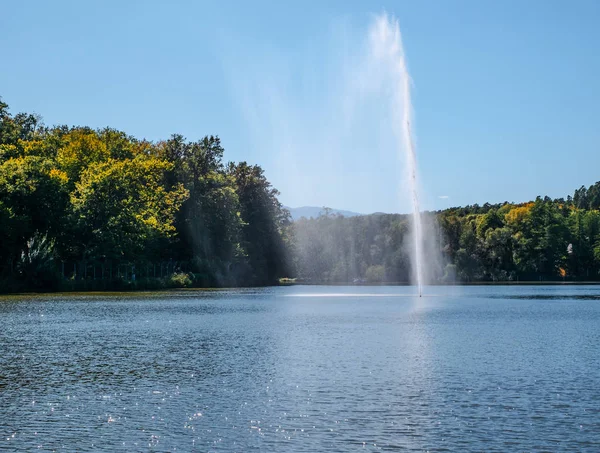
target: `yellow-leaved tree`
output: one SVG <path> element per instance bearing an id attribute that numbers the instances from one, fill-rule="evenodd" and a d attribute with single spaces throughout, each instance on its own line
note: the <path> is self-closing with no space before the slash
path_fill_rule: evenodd
<path id="1" fill-rule="evenodd" d="M 168 188 L 163 184 L 165 173 L 173 165 L 157 158 L 139 155 L 133 159 L 118 160 L 110 159 L 104 162 L 93 163 L 81 174 L 81 178 L 71 196 L 77 231 L 82 248 L 82 258 L 90 257 L 112 259 L 139 260 L 150 249 L 152 240 L 169 237 L 175 233 L 174 221 L 176 213 L 189 194 L 181 184 Z"/>
<path id="2" fill-rule="evenodd" d="M 100 139 L 95 131 L 83 128 L 72 130 L 62 138 L 64 145 L 58 150 L 56 159 L 61 169 L 65 171 L 72 186 L 79 180 L 81 175 L 91 164 L 105 162 L 110 158 L 110 153 L 105 142 Z"/>

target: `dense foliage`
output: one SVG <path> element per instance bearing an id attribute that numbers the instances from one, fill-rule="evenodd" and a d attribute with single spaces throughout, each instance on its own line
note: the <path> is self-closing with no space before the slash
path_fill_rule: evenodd
<path id="1" fill-rule="evenodd" d="M 533 202 L 518 204 L 511 203 L 476 205 L 423 214 L 427 230 L 425 235 L 426 265 L 430 283 L 502 281 L 600 280 L 600 181 L 588 188 L 582 187 L 566 199 L 553 200 L 539 197 Z M 412 274 L 410 257 L 413 246 L 409 236 L 410 220 L 409 216 L 377 214 L 348 218 L 326 214 L 314 219 L 301 219 L 294 224 L 297 275 L 309 281 L 344 282 L 362 281 L 373 282 L 409 282 Z"/>
<path id="2" fill-rule="evenodd" d="M 277 199 L 277 194 L 258 165 L 223 163 L 223 150 L 219 138 L 210 136 L 190 143 L 178 134 L 156 144 L 140 140 L 113 129 L 94 130 L 86 127 L 46 127 L 37 116 L 23 113 L 11 115 L 6 104 L 0 101 L 0 290 L 11 291 L 30 289 L 72 289 L 180 286 L 259 285 L 273 283 L 289 273 L 285 266 L 285 236 L 289 216 Z"/>
<path id="3" fill-rule="evenodd" d="M 296 277 L 301 281 L 318 283 L 379 282 L 410 282 L 412 274 L 410 216 L 381 214 L 352 217 L 331 214 L 329 210 L 317 218 L 303 218 L 293 223 L 259 165 L 223 162 L 224 150 L 218 137 L 211 136 L 191 143 L 179 135 L 155 143 L 137 139 L 110 128 L 95 130 L 85 127 L 46 127 L 36 115 L 22 113 L 10 115 L 7 104 L 0 102 L 0 291 L 64 289 L 104 289 L 258 285 L 274 284 L 279 277 Z M 426 266 L 430 283 L 502 281 L 600 280 L 600 182 L 562 199 L 539 198 L 529 203 L 474 206 L 424 213 Z"/>

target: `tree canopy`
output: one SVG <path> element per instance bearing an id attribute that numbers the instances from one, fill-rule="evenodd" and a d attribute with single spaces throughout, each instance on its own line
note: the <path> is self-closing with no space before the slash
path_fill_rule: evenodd
<path id="1" fill-rule="evenodd" d="M 96 130 L 87 127 L 45 126 L 38 115 L 20 113 L 12 116 L 6 104 L 0 100 L 0 229 L 3 239 L 0 245 L 0 290 L 17 290 L 56 285 L 39 278 L 41 269 L 60 280 L 73 282 L 101 280 L 103 287 L 112 287 L 125 280 L 171 276 L 184 273 L 183 281 L 204 286 L 273 284 L 286 273 L 283 234 L 289 216 L 277 199 L 278 192 L 273 188 L 258 165 L 223 163 L 224 150 L 218 137 L 210 135 L 192 143 L 177 133 L 166 140 L 154 143 L 132 137 L 123 132 L 108 128 Z"/>
<path id="2" fill-rule="evenodd" d="M 475 205 L 422 214 L 430 228 L 426 235 L 426 265 L 429 269 L 431 283 L 505 281 L 600 280 L 600 211 L 596 195 L 600 187 L 599 182 L 587 188 L 583 187 L 565 200 L 538 197 L 535 201 L 517 204 L 511 203 Z M 376 215 L 348 218 L 326 215 L 313 219 L 302 219 L 294 224 L 296 266 L 299 277 L 320 281 L 349 282 L 356 280 L 392 282 L 408 282 L 411 278 L 410 256 L 413 246 L 409 236 L 409 215 Z"/>
<path id="3" fill-rule="evenodd" d="M 0 291 L 141 287 L 267 285 L 276 283 L 280 277 L 296 277 L 301 281 L 317 283 L 409 282 L 412 274 L 410 216 L 378 214 L 345 218 L 325 208 L 322 216 L 292 222 L 260 165 L 224 161 L 225 151 L 218 136 L 207 136 L 193 142 L 176 133 L 164 141 L 150 142 L 110 128 L 46 126 L 38 115 L 23 113 L 12 115 L 6 103 L 0 101 Z M 427 273 L 431 283 L 502 281 L 600 280 L 600 181 L 588 187 L 581 186 L 565 199 L 538 198 L 530 202 L 475 205 L 423 213 Z"/>

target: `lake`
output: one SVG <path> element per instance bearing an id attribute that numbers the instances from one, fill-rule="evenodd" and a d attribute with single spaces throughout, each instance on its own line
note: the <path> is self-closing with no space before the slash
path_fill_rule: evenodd
<path id="1" fill-rule="evenodd" d="M 251 451 L 338 452 L 355 451 L 476 452 L 600 451 L 600 286 L 550 286 L 432 287 L 419 299 L 411 287 L 325 287 L 296 286 L 258 289 L 103 295 L 53 295 L 0 297 L 0 451 Z"/>

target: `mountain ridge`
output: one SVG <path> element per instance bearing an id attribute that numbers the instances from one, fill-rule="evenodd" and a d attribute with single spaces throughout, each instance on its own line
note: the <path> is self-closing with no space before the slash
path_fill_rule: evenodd
<path id="1" fill-rule="evenodd" d="M 292 220 L 296 221 L 303 217 L 308 218 L 316 218 L 324 214 L 326 209 L 330 209 L 330 214 L 342 215 L 345 217 L 350 217 L 359 216 L 364 214 L 351 211 L 331 208 L 326 207 L 308 206 L 303 206 L 294 208 L 286 206 L 283 207 L 291 213 Z"/>

